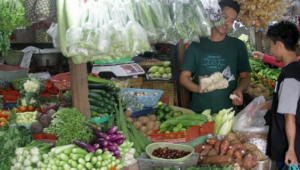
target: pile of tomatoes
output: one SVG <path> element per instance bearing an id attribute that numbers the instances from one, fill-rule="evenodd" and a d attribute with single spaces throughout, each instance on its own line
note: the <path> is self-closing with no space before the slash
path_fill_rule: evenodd
<path id="1" fill-rule="evenodd" d="M 8 110 L 1 110 L 0 108 L 0 127 L 6 127 L 7 125 L 8 120 L 9 122 L 9 116 L 8 116 L 10 111 Z M 30 105 L 28 106 L 20 106 L 19 108 L 15 108 L 11 109 L 13 110 L 17 113 L 28 112 L 26 111 L 32 112 L 30 111 L 34 111 L 37 109 L 34 106 Z"/>
<path id="2" fill-rule="evenodd" d="M 36 108 L 34 106 L 30 105 L 28 106 L 21 106 L 18 108 L 14 108 L 12 109 L 16 111 L 16 113 L 25 112 L 30 111 L 28 112 L 35 111 Z"/>

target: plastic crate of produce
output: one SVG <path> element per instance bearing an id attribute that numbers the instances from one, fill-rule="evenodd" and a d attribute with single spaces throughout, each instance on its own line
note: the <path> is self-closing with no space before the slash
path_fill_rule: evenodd
<path id="1" fill-rule="evenodd" d="M 23 83 L 27 80 L 29 79 L 27 78 L 20 78 L 22 79 L 18 79 L 11 81 L 11 83 L 15 90 L 20 90 Z"/>
<path id="2" fill-rule="evenodd" d="M 130 93 L 134 95 L 143 103 L 144 107 L 151 107 L 155 106 L 158 102 L 160 98 L 163 93 L 163 91 L 162 90 L 152 89 L 144 89 L 130 88 L 129 88 L 122 89 L 122 92 L 126 92 Z"/>
<path id="3" fill-rule="evenodd" d="M 3 98 L 5 103 L 9 103 L 16 102 L 18 98 L 22 97 L 20 96 L 22 95 L 18 92 L 20 91 L 3 91 Z"/>
<path id="4" fill-rule="evenodd" d="M 214 132 L 214 128 L 215 122 L 211 121 L 206 123 L 205 124 L 200 126 L 199 132 L 199 136 L 203 136 L 205 135 L 212 134 Z"/>
<path id="5" fill-rule="evenodd" d="M 71 88 L 71 84 L 70 79 L 71 81 L 70 72 L 66 72 L 68 73 L 62 73 L 52 77 L 51 80 L 54 86 L 59 90 L 70 90 Z"/>
<path id="6" fill-rule="evenodd" d="M 154 142 L 163 142 L 180 143 L 185 143 L 190 141 L 198 137 L 199 137 L 199 130 L 200 126 L 192 126 L 191 128 L 185 131 L 180 132 L 162 133 L 160 134 L 156 133 L 160 130 L 154 130 L 152 134 L 151 135 L 151 141 Z"/>
<path id="7" fill-rule="evenodd" d="M 176 162 L 172 161 L 168 161 L 156 160 L 152 159 L 144 152 L 137 158 L 139 167 L 140 170 L 152 170 L 156 168 L 157 167 L 174 167 L 185 168 L 197 166 L 199 155 L 198 153 L 193 153 L 191 157 L 187 160 L 183 162 L 178 161 Z"/>
<path id="8" fill-rule="evenodd" d="M 7 65 L 1 65 L 0 68 L 0 80 L 6 81 L 10 82 L 14 80 L 27 77 L 28 75 L 29 68 L 25 68 L 17 66 Z"/>

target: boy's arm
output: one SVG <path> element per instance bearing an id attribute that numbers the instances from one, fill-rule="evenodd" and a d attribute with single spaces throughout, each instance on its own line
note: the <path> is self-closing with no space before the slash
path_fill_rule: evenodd
<path id="1" fill-rule="evenodd" d="M 285 129 L 287 137 L 288 143 L 288 151 L 286 152 L 285 161 L 285 162 L 288 166 L 290 162 L 291 163 L 298 166 L 298 161 L 295 152 L 295 147 L 294 149 L 295 144 L 296 128 L 295 115 L 293 114 L 285 114 Z"/>

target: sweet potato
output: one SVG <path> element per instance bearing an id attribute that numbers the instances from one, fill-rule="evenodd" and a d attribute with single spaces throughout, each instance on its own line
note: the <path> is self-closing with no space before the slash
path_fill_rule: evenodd
<path id="1" fill-rule="evenodd" d="M 231 149 L 235 148 L 233 149 L 238 150 L 244 149 L 245 151 L 244 145 L 240 143 L 236 143 L 234 144 L 229 146 L 230 150 Z"/>
<path id="2" fill-rule="evenodd" d="M 231 145 L 238 143 L 242 143 L 237 139 L 233 139 L 235 140 L 230 141 L 230 145 Z"/>
<path id="3" fill-rule="evenodd" d="M 214 156 L 210 156 L 202 160 L 202 163 L 205 164 L 215 164 L 225 162 L 231 162 L 232 160 L 232 158 L 226 155 L 216 155 Z"/>
<path id="4" fill-rule="evenodd" d="M 249 152 L 253 155 L 256 155 L 257 157 L 257 161 L 261 161 L 267 159 L 267 157 L 263 154 L 262 153 L 260 150 L 254 150 Z"/>
<path id="5" fill-rule="evenodd" d="M 202 149 L 206 149 L 210 150 L 214 147 L 213 146 L 209 144 L 206 144 L 202 146 Z"/>
<path id="6" fill-rule="evenodd" d="M 218 141 L 218 138 L 216 137 L 212 138 L 208 138 L 206 141 L 208 144 L 213 145 Z"/>
<path id="7" fill-rule="evenodd" d="M 242 159 L 242 155 L 243 157 L 242 153 L 238 150 L 235 150 L 233 154 L 233 158 L 238 159 Z"/>
<path id="8" fill-rule="evenodd" d="M 233 166 L 233 170 L 242 170 L 241 165 L 237 163 L 236 162 Z"/>
<path id="9" fill-rule="evenodd" d="M 228 149 L 226 153 L 226 155 L 232 157 L 235 150 L 233 149 Z"/>
<path id="10" fill-rule="evenodd" d="M 214 148 L 218 154 L 220 153 L 220 149 L 221 141 L 220 142 L 219 140 L 215 143 Z"/>
<path id="11" fill-rule="evenodd" d="M 244 146 L 246 150 L 250 150 L 254 149 L 258 150 L 258 147 L 255 145 L 251 143 L 245 142 L 247 143 L 243 143 L 243 147 Z"/>
<path id="12" fill-rule="evenodd" d="M 251 169 L 253 166 L 253 162 L 252 164 L 253 160 L 252 162 L 253 158 L 252 160 L 252 155 L 249 153 L 247 154 L 243 157 L 243 167 L 247 170 Z"/>
<path id="13" fill-rule="evenodd" d="M 241 166 L 243 166 L 243 164 L 242 159 L 238 158 L 234 159 L 233 161 Z"/>
<path id="14" fill-rule="evenodd" d="M 257 164 L 257 160 L 252 159 L 252 167 L 255 167 Z"/>
<path id="15" fill-rule="evenodd" d="M 209 151 L 208 149 L 205 149 L 201 151 L 200 154 L 202 156 L 207 156 Z"/>
<path id="16" fill-rule="evenodd" d="M 227 136 L 230 142 L 231 142 L 231 141 L 236 139 L 236 135 L 233 133 L 229 133 Z"/>
<path id="17" fill-rule="evenodd" d="M 194 146 L 195 152 L 201 153 L 202 149 L 203 151 L 202 146 L 205 144 L 201 144 L 199 145 L 195 147 Z"/>
<path id="18" fill-rule="evenodd" d="M 213 148 L 208 152 L 208 156 L 213 156 L 218 155 L 218 154 L 214 148 Z"/>
<path id="19" fill-rule="evenodd" d="M 239 150 L 241 153 L 243 157 L 246 153 L 246 150 L 242 149 Z"/>
<path id="20" fill-rule="evenodd" d="M 229 140 L 230 139 L 226 138 L 226 135 L 225 137 L 221 143 L 220 148 L 220 155 L 224 155 L 227 151 L 229 147 Z"/>

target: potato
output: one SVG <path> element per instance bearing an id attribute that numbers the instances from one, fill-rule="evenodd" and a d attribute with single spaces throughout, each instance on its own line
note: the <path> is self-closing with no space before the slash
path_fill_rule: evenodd
<path id="1" fill-rule="evenodd" d="M 155 129 L 154 128 L 154 122 L 152 121 L 148 121 L 146 125 L 148 131 Z"/>
<path id="2" fill-rule="evenodd" d="M 126 117 L 130 117 L 132 115 L 132 111 L 128 110 L 127 109 L 124 113 Z"/>
<path id="3" fill-rule="evenodd" d="M 147 129 L 147 127 L 146 126 L 142 126 L 139 128 L 139 132 L 140 131 L 144 134 L 146 135 Z"/>
<path id="4" fill-rule="evenodd" d="M 149 131 L 147 131 L 146 135 L 148 136 L 152 134 L 154 132 L 151 130 Z"/>
<path id="5" fill-rule="evenodd" d="M 133 123 L 133 119 L 131 117 L 127 117 L 127 120 L 131 123 Z"/>
<path id="6" fill-rule="evenodd" d="M 161 122 L 159 121 L 155 121 L 154 124 L 154 130 L 159 129 L 160 129 Z"/>
<path id="7" fill-rule="evenodd" d="M 133 118 L 133 122 L 134 122 L 138 121 L 138 118 Z"/>
<path id="8" fill-rule="evenodd" d="M 149 120 L 152 121 L 156 121 L 156 116 L 153 114 L 149 116 Z"/>
<path id="9" fill-rule="evenodd" d="M 137 118 L 140 122 L 143 118 L 146 118 L 146 116 L 141 116 Z"/>
<path id="10" fill-rule="evenodd" d="M 142 116 L 142 117 L 137 119 L 144 125 L 146 125 L 149 120 L 149 118 L 144 116 Z"/>
<path id="11" fill-rule="evenodd" d="M 142 125 L 143 124 L 139 121 L 137 121 L 132 124 L 134 125 L 136 129 L 139 129 Z"/>

